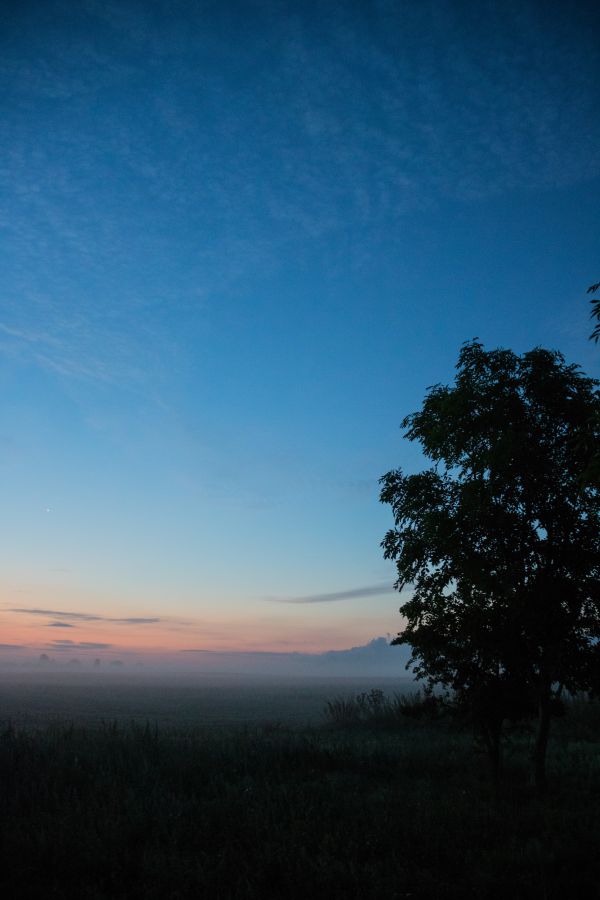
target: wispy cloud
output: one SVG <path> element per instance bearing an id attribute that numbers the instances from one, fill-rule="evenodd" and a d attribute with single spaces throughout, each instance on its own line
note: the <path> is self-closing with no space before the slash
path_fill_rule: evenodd
<path id="1" fill-rule="evenodd" d="M 30 344 L 52 345 L 57 346 L 61 343 L 50 334 L 32 331 L 27 332 L 21 329 L 10 327 L 0 321 L 0 333 L 16 339 L 25 343 Z"/>
<path id="2" fill-rule="evenodd" d="M 71 611 L 49 610 L 38 608 L 12 608 L 8 611 L 15 613 L 37 616 L 44 616 L 59 619 L 72 620 L 86 622 L 94 622 L 98 621 L 128 625 L 138 625 L 161 623 L 164 619 L 160 617 L 111 617 L 95 614 Z"/>
<path id="3" fill-rule="evenodd" d="M 17 650 L 24 649 L 26 645 L 18 644 L 0 643 L 0 650 Z"/>
<path id="4" fill-rule="evenodd" d="M 408 213 L 449 198 L 470 203 L 511 189 L 533 190 L 585 181 L 600 172 L 597 74 L 598 46 L 583 19 L 557 7 L 541 22 L 537 3 L 520 0 L 488 5 L 486 16 L 468 15 L 452 0 L 421 4 L 380 2 L 336 5 L 325 16 L 287 4 L 257 4 L 243 42 L 223 41 L 220 21 L 204 8 L 168 23 L 125 4 L 88 3 L 74 14 L 63 3 L 56 27 L 40 39 L 32 18 L 21 12 L 20 40 L 4 41 L 0 72 L 12 87 L 0 126 L 4 154 L 0 185 L 11 272 L 10 295 L 3 295 L 2 339 L 7 348 L 69 378 L 130 382 L 155 371 L 161 359 L 166 371 L 185 355 L 187 323 L 173 339 L 166 327 L 174 308 L 199 316 L 198 297 L 222 292 L 254 271 L 277 267 L 289 246 L 359 229 L 361 248 L 373 245 Z M 198 53 L 220 64 L 198 67 Z"/>
<path id="5" fill-rule="evenodd" d="M 380 596 L 394 591 L 390 584 L 377 584 L 334 592 L 319 593 L 308 595 L 292 597 L 268 597 L 264 599 L 270 602 L 289 604 L 312 604 L 334 602 L 376 596 Z"/>
<path id="6" fill-rule="evenodd" d="M 47 649 L 58 650 L 102 650 L 109 649 L 114 645 L 104 642 L 87 642 L 85 641 L 79 642 L 63 639 L 65 640 L 55 640 L 46 645 Z"/>
<path id="7" fill-rule="evenodd" d="M 76 627 L 71 623 L 67 622 L 49 622 L 51 623 L 47 623 L 47 627 L 62 628 L 72 628 Z"/>

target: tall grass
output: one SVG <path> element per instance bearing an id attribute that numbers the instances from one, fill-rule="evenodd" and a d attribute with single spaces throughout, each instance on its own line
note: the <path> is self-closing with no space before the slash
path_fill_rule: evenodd
<path id="1" fill-rule="evenodd" d="M 126 727 L 108 723 L 98 730 L 62 724 L 34 731 L 6 727 L 0 731 L 0 835 L 3 853 L 0 882 L 6 898 L 43 897 L 112 900 L 116 898 L 224 898 L 303 898 L 313 895 L 334 898 L 554 898 L 595 896 L 600 873 L 596 839 L 600 829 L 600 736 L 593 706 L 576 707 L 581 738 L 569 735 L 568 716 L 558 724 L 548 759 L 553 788 L 545 801 L 538 800 L 527 785 L 528 735 L 514 737 L 504 788 L 498 796 L 491 788 L 485 759 L 476 752 L 471 736 L 451 721 L 403 713 L 422 701 L 369 693 L 349 704 L 350 717 L 335 700 L 326 727 L 297 729 L 273 725 L 205 730 L 159 730 L 151 725 Z M 377 727 L 394 715 L 395 727 Z"/>

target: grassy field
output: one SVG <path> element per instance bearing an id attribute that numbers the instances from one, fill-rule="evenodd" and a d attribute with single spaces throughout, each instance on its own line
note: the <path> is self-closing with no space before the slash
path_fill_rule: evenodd
<path id="1" fill-rule="evenodd" d="M 507 771 L 499 793 L 491 786 L 487 765 L 472 736 L 452 723 L 409 719 L 353 721 L 352 714 L 327 720 L 322 714 L 326 684 L 272 685 L 247 708 L 247 684 L 240 693 L 232 683 L 212 686 L 212 719 L 199 715 L 201 701 L 192 699 L 193 686 L 170 685 L 156 705 L 164 714 L 148 722 L 93 716 L 105 707 L 91 689 L 79 684 L 88 702 L 87 713 L 69 723 L 41 715 L 36 725 L 34 702 L 19 724 L 5 723 L 0 734 L 1 830 L 3 860 L 0 883 L 6 897 L 155 898 L 304 898 L 311 895 L 338 898 L 553 898 L 597 896 L 600 868 L 597 849 L 600 832 L 600 717 L 596 705 L 574 704 L 567 718 L 556 721 L 549 762 L 551 789 L 547 799 L 537 799 L 529 786 L 527 758 L 531 736 L 524 729 L 513 733 L 506 749 Z M 41 685 L 3 686 L 5 703 L 11 691 L 29 699 Z M 273 693 L 287 704 L 288 718 L 273 715 Z M 338 692 L 350 697 L 353 685 L 337 685 Z M 227 696 L 230 705 L 218 715 L 218 704 Z M 180 704 L 168 714 L 179 689 Z M 336 685 L 328 685 L 330 699 L 336 694 Z M 130 685 L 130 700 L 139 691 Z"/>
<path id="2" fill-rule="evenodd" d="M 131 722 L 178 728 L 272 722 L 300 726 L 322 722 L 325 701 L 336 695 L 350 697 L 363 690 L 382 687 L 387 693 L 413 689 L 412 682 L 401 678 L 276 678 L 211 674 L 202 676 L 141 674 L 124 676 L 117 672 L 85 672 L 62 670 L 42 672 L 13 672 L 0 674 L 0 720 L 9 720 L 17 726 L 37 726 L 67 721 L 94 727 L 105 721 L 127 724 Z"/>

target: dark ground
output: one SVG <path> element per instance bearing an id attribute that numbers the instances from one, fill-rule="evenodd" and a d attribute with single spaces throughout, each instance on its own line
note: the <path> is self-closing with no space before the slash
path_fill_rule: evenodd
<path id="1" fill-rule="evenodd" d="M 486 763 L 471 734 L 450 721 L 331 722 L 308 711 L 322 712 L 325 685 L 301 684 L 264 688 L 213 684 L 209 697 L 188 686 L 166 685 L 161 696 L 130 684 L 128 695 L 118 681 L 94 689 L 79 682 L 57 692 L 59 685 L 2 685 L 0 700 L 4 709 L 22 710 L 17 725 L 5 723 L 0 734 L 0 832 L 3 861 L 0 883 L 6 897 L 107 898 L 357 898 L 553 898 L 597 896 L 600 873 L 600 716 L 597 705 L 573 704 L 569 716 L 556 722 L 549 760 L 550 791 L 546 799 L 537 799 L 529 785 L 528 754 L 532 735 L 522 729 L 513 733 L 506 747 L 507 771 L 500 792 L 493 791 Z M 134 694 L 141 714 L 130 724 L 125 716 Z M 114 717 L 104 716 L 110 705 L 105 689 L 112 690 Z M 140 717 L 161 709 L 157 725 Z M 72 708 L 71 724 L 55 718 Z M 340 692 L 330 683 L 328 697 Z"/>

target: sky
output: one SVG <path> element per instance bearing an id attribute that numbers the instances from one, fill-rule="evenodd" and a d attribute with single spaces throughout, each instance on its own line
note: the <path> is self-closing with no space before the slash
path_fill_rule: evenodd
<path id="1" fill-rule="evenodd" d="M 417 447 L 404 440 L 398 423 L 419 407 L 430 384 L 451 382 L 460 345 L 473 337 L 522 352 L 538 345 L 558 349 L 592 375 L 600 375 L 600 350 L 591 343 L 587 286 L 600 278 L 600 80 L 599 15 L 596 3 L 503 2 L 208 2 L 7 0 L 0 11 L 0 478 L 0 657 L 189 658 L 190 651 L 316 653 L 364 645 L 401 627 L 392 563 L 383 560 L 380 542 L 392 522 L 390 509 L 379 504 L 378 478 L 393 467 L 413 472 L 424 464 Z"/>

